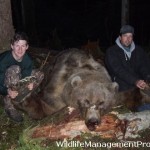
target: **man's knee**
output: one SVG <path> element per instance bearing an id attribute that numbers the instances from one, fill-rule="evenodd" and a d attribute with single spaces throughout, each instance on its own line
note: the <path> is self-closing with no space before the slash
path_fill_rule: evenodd
<path id="1" fill-rule="evenodd" d="M 6 71 L 5 75 L 4 84 L 7 88 L 11 86 L 12 85 L 16 85 L 20 79 L 21 77 L 21 68 L 17 65 L 13 65 L 9 67 Z"/>

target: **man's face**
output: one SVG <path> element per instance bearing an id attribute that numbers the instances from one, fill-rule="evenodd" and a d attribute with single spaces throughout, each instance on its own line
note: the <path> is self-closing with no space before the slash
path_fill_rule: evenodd
<path id="1" fill-rule="evenodd" d="M 131 33 L 127 33 L 125 34 L 121 34 L 123 35 L 119 36 L 120 41 L 122 45 L 127 47 L 130 46 L 133 40 L 133 34 Z"/>
<path id="2" fill-rule="evenodd" d="M 13 55 L 16 60 L 22 59 L 25 53 L 28 48 L 28 45 L 26 41 L 24 40 L 20 40 L 15 42 L 13 43 L 15 44 L 11 44 L 12 52 Z"/>

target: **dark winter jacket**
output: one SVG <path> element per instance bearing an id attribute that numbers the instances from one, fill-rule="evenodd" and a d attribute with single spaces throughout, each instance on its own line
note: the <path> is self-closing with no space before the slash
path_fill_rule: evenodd
<path id="1" fill-rule="evenodd" d="M 22 61 L 20 62 L 16 61 L 12 55 L 12 54 L 11 50 L 0 54 L 0 94 L 3 95 L 7 95 L 7 89 L 4 85 L 5 73 L 8 68 L 13 65 L 17 65 L 20 66 L 21 70 L 21 78 L 23 78 L 31 75 L 31 73 L 33 68 L 33 64 L 32 59 L 27 55 L 29 54 L 25 54 Z"/>
<path id="2" fill-rule="evenodd" d="M 139 47 L 134 45 L 134 49 L 132 51 L 130 58 L 129 57 L 121 47 L 117 44 L 111 47 L 106 51 L 106 55 L 105 60 L 106 67 L 113 81 L 116 81 L 119 85 L 119 90 L 122 91 L 130 89 L 134 87 L 135 87 L 135 85 L 136 81 L 140 79 L 147 80 L 147 79 L 150 74 L 150 70 L 149 59 L 147 55 L 142 48 Z"/>

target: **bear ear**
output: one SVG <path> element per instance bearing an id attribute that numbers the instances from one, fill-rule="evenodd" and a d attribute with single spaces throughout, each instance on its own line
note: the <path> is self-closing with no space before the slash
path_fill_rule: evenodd
<path id="1" fill-rule="evenodd" d="M 112 84 L 112 88 L 113 88 L 115 92 L 118 92 L 119 86 L 117 82 L 113 82 Z"/>
<path id="2" fill-rule="evenodd" d="M 114 91 L 116 94 L 118 92 L 119 86 L 116 82 L 111 82 L 113 83 L 108 83 L 108 85 L 107 86 L 110 91 Z"/>
<path id="3" fill-rule="evenodd" d="M 79 86 L 81 85 L 82 81 L 81 77 L 80 76 L 76 76 L 72 78 L 74 79 L 71 80 L 71 83 L 72 87 Z"/>

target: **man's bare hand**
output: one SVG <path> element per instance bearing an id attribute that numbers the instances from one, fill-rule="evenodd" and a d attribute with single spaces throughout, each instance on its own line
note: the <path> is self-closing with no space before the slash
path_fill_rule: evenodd
<path id="1" fill-rule="evenodd" d="M 144 88 L 148 87 L 147 83 L 143 80 L 139 80 L 136 82 L 136 86 L 141 89 L 146 89 Z"/>
<path id="2" fill-rule="evenodd" d="M 8 89 L 7 92 L 8 92 L 8 96 L 12 99 L 14 99 L 18 96 L 18 92 L 10 89 Z"/>
<path id="3" fill-rule="evenodd" d="M 35 84 L 31 83 L 29 84 L 28 85 L 28 89 L 31 91 L 33 89 L 34 85 Z"/>

